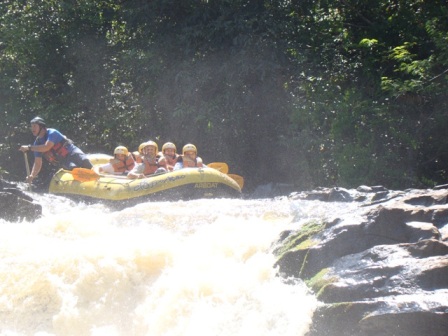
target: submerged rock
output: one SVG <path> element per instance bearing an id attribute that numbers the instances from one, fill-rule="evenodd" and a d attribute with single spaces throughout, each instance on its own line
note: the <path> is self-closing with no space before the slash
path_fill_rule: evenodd
<path id="1" fill-rule="evenodd" d="M 0 213 L 0 218 L 9 221 L 14 222 L 22 220 L 33 221 L 40 217 L 42 214 L 42 206 L 34 202 L 33 198 L 28 195 L 15 184 L 4 180 L 0 180 L 0 206 L 2 210 Z"/>
<path id="2" fill-rule="evenodd" d="M 387 191 L 383 188 L 363 186 L 354 191 L 344 191 L 342 195 L 351 195 L 336 200 L 342 202 L 363 200 L 359 207 L 365 209 L 360 219 L 338 218 L 327 223 L 308 223 L 296 232 L 283 233 L 281 245 L 276 251 L 279 257 L 277 264 L 282 275 L 301 278 L 314 290 L 322 305 L 316 310 L 309 336 L 338 335 L 362 336 L 393 335 L 397 336 L 446 335 L 448 328 L 448 190 L 442 188 L 435 190 L 408 190 L 404 192 Z M 331 201 L 330 195 L 335 190 L 321 190 L 291 195 L 297 199 L 317 199 L 321 201 Z"/>

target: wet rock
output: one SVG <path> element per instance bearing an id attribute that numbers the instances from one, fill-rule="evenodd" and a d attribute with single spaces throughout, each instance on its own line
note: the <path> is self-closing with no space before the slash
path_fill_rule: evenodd
<path id="1" fill-rule="evenodd" d="M 359 219 L 340 218 L 318 225 L 306 225 L 296 232 L 290 231 L 282 237 L 283 248 L 275 250 L 279 257 L 277 264 L 281 275 L 303 278 L 315 292 L 322 304 L 315 313 L 312 329 L 307 336 L 338 335 L 364 336 L 377 335 L 447 335 L 448 325 L 448 244 L 445 240 L 448 235 L 448 189 L 426 190 L 408 190 L 404 192 L 393 192 L 361 185 L 356 191 L 356 196 L 352 200 L 365 199 L 361 207 L 368 207 Z M 318 190 L 301 194 L 300 199 L 319 195 L 318 200 L 330 201 L 329 191 Z M 353 191 L 348 190 L 347 194 L 354 195 Z"/>
<path id="2" fill-rule="evenodd" d="M 368 315 L 360 321 L 359 326 L 363 335 L 391 335 L 389 331 L 393 330 L 393 336 L 425 335 L 438 336 L 446 335 L 448 326 L 448 314 L 443 312 L 433 311 L 396 312 L 392 311 L 391 313 L 373 314 Z M 381 330 L 379 331 L 379 326 Z"/>
<path id="3" fill-rule="evenodd" d="M 403 202 L 407 204 L 418 206 L 422 206 L 427 207 L 434 205 L 441 204 L 446 204 L 447 202 L 447 195 L 445 191 L 441 191 L 443 192 L 438 192 L 430 193 L 419 195 L 413 196 L 415 195 L 411 195 L 403 199 Z"/>
<path id="4" fill-rule="evenodd" d="M 293 184 L 277 183 L 270 182 L 270 183 L 263 185 L 258 186 L 250 196 L 250 198 L 256 199 L 265 198 L 270 198 L 287 195 L 291 193 L 296 189 L 294 185 Z"/>
<path id="5" fill-rule="evenodd" d="M 443 184 L 445 185 L 438 185 L 433 188 L 433 189 L 437 190 L 442 189 L 448 189 L 448 184 Z"/>
<path id="6" fill-rule="evenodd" d="M 440 239 L 441 235 L 439 231 L 432 223 L 423 222 L 419 222 L 410 222 L 406 223 L 407 227 L 408 239 L 411 242 L 415 242 L 427 239 Z"/>
<path id="7" fill-rule="evenodd" d="M 349 202 L 353 201 L 353 198 L 347 190 L 342 188 L 333 188 L 329 193 L 328 201 L 333 202 Z"/>
<path id="8" fill-rule="evenodd" d="M 34 221 L 42 215 L 42 206 L 34 202 L 32 198 L 19 188 L 16 184 L 2 180 L 0 180 L 0 206 L 2 210 L 0 213 L 0 218 L 13 222 L 22 221 L 20 220 Z"/>
<path id="9" fill-rule="evenodd" d="M 359 186 L 356 190 L 360 192 L 364 192 L 366 193 L 373 192 L 373 188 L 369 186 L 361 185 L 363 186 Z"/>
<path id="10" fill-rule="evenodd" d="M 371 302 L 365 302 L 359 301 L 330 305 L 324 305 L 317 310 L 315 316 L 310 334 L 315 335 L 332 335 L 381 336 L 401 336 L 418 335 L 445 336 L 448 325 L 447 313 L 433 309 L 427 311 L 413 312 L 408 312 L 404 309 L 401 311 L 391 310 L 388 302 L 381 301 Z M 401 301 L 400 303 L 405 307 L 412 304 L 412 302 Z M 378 313 L 370 313 L 373 311 Z"/>
<path id="11" fill-rule="evenodd" d="M 325 202 L 350 202 L 354 200 L 354 198 L 351 193 L 347 190 L 343 188 L 320 188 L 309 192 L 295 193 L 290 195 L 291 199 L 317 200 Z"/>
<path id="12" fill-rule="evenodd" d="M 387 198 L 389 194 L 389 192 L 387 191 L 378 191 L 380 192 L 376 192 L 374 196 L 373 196 L 371 200 L 374 202 L 379 200 L 383 200 Z"/>
<path id="13" fill-rule="evenodd" d="M 409 298 L 415 295 L 417 297 L 428 290 L 443 289 L 448 293 L 448 259 L 441 255 L 422 258 L 416 258 L 407 250 L 414 248 L 414 244 L 401 244 L 397 245 L 386 245 L 376 246 L 360 253 L 346 256 L 335 261 L 327 271 L 325 277 L 333 280 L 319 292 L 319 298 L 323 301 L 329 303 L 352 301 L 357 301 L 376 298 L 383 298 L 394 294 L 396 300 L 398 295 L 405 295 Z M 445 300 L 448 305 L 448 294 Z"/>
<path id="14" fill-rule="evenodd" d="M 356 190 L 360 192 L 372 193 L 383 192 L 388 192 L 387 188 L 386 188 L 383 186 L 369 186 L 361 185 L 363 186 L 359 186 Z"/>
<path id="15" fill-rule="evenodd" d="M 407 249 L 412 256 L 416 258 L 427 258 L 431 256 L 444 256 L 448 255 L 448 244 L 445 243 L 438 240 L 425 240 L 419 242 L 416 244 L 411 244 Z"/>

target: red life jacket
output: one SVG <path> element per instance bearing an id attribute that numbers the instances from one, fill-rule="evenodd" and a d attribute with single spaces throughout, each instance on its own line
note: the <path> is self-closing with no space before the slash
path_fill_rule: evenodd
<path id="1" fill-rule="evenodd" d="M 64 141 L 62 141 L 54 145 L 49 151 L 45 152 L 42 153 L 46 160 L 47 160 L 52 164 L 56 164 L 59 162 L 69 154 L 69 149 L 68 151 L 67 147 L 70 143 L 68 142 L 71 141 L 67 139 Z"/>
<path id="2" fill-rule="evenodd" d="M 115 172 L 119 172 L 122 173 L 126 171 L 130 171 L 135 166 L 135 162 L 134 159 L 131 154 L 128 154 L 125 160 L 123 161 L 116 158 L 114 158 L 110 159 L 110 162 Z"/>

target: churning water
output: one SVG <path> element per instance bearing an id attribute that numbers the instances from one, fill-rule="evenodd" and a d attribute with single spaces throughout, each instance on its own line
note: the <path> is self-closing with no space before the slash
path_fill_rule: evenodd
<path id="1" fill-rule="evenodd" d="M 302 222 L 312 217 L 322 217 L 334 210 L 322 208 L 322 203 L 290 200 L 286 198 L 258 200 L 209 200 L 145 203 L 116 212 L 100 205 L 78 204 L 61 197 L 40 194 L 39 201 L 43 206 L 44 216 L 34 223 L 22 222 L 18 223 L 0 222 L 0 335 L 168 335 L 224 335 L 268 335 L 295 336 L 304 335 L 310 326 L 312 314 L 319 302 L 301 281 L 285 281 L 278 277 L 274 267 L 275 257 L 271 252 L 282 230 L 299 228 Z"/>

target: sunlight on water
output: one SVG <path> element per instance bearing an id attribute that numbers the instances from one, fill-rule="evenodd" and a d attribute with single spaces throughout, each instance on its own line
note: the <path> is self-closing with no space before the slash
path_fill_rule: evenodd
<path id="1" fill-rule="evenodd" d="M 318 302 L 301 282 L 286 283 L 276 276 L 275 258 L 269 251 L 282 231 L 297 224 L 298 207 L 287 200 L 202 200 L 186 202 L 147 203 L 119 211 L 112 211 L 100 205 L 86 205 L 73 203 L 63 198 L 44 196 L 40 200 L 44 208 L 44 217 L 33 223 L 16 223 L 0 222 L 0 335 L 250 335 L 304 335 L 310 326 L 312 314 Z"/>

